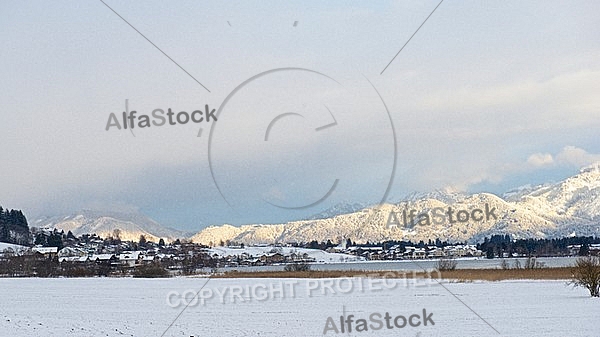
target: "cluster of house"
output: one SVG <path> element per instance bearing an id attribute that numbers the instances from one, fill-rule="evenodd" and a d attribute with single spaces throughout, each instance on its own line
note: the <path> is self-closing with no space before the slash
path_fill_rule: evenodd
<path id="1" fill-rule="evenodd" d="M 105 245 L 99 241 L 83 243 L 58 249 L 58 247 L 33 247 L 32 251 L 50 258 L 57 258 L 59 262 L 76 263 L 105 262 L 115 265 L 121 265 L 132 267 L 159 261 L 169 260 L 174 262 L 183 260 L 187 257 L 202 255 L 211 259 L 219 266 L 260 266 L 285 263 L 318 262 L 306 252 L 293 252 L 285 254 L 277 247 L 263 253 L 253 255 L 241 249 L 240 253 L 227 255 L 219 254 L 208 248 L 194 244 L 171 245 L 159 246 L 151 244 L 143 250 L 125 250 L 130 247 L 125 244 L 119 246 Z"/>
<path id="2" fill-rule="evenodd" d="M 126 266 L 133 267 L 147 263 L 168 259 L 173 261 L 182 260 L 187 256 L 202 254 L 211 258 L 220 266 L 259 266 L 289 263 L 305 263 L 318 262 L 315 258 L 302 251 L 284 253 L 276 247 L 270 251 L 254 255 L 242 249 L 239 253 L 227 255 L 219 254 L 208 248 L 192 244 L 186 245 L 185 249 L 180 245 L 157 246 L 153 245 L 143 250 L 122 250 L 129 247 L 105 247 L 99 239 L 96 246 L 93 242 L 77 246 L 68 246 L 59 250 L 57 247 L 32 247 L 33 251 L 48 257 L 57 257 L 59 262 L 79 262 L 83 263 L 108 261 L 113 264 L 121 264 Z M 393 260 L 480 257 L 484 254 L 474 245 L 450 245 L 442 247 L 432 246 L 423 246 L 419 247 L 394 245 L 389 247 L 375 246 L 353 246 L 347 247 L 343 243 L 325 250 L 330 253 L 339 253 L 356 256 L 360 260 Z M 591 244 L 588 251 L 593 255 L 600 255 L 600 244 Z M 572 245 L 568 247 L 570 255 L 577 256 L 582 245 Z"/>
<path id="3" fill-rule="evenodd" d="M 99 261 L 119 262 L 122 264 L 133 267 L 144 263 L 148 263 L 154 261 L 162 260 L 166 258 L 172 259 L 175 255 L 171 254 L 158 253 L 154 250 L 132 251 L 124 251 L 118 254 L 105 253 L 103 254 L 89 254 L 82 249 L 70 247 L 66 247 L 57 252 L 58 262 L 101 262 Z"/>
<path id="4" fill-rule="evenodd" d="M 406 246 L 394 245 L 388 248 L 378 246 L 370 247 L 356 246 L 346 247 L 342 243 L 341 245 L 327 249 L 328 252 L 342 253 L 359 256 L 363 257 L 368 260 L 391 260 L 414 259 L 444 258 L 478 257 L 482 256 L 482 251 L 477 249 L 476 245 L 451 245 L 443 247 L 431 246 L 420 247 Z"/>
<path id="5" fill-rule="evenodd" d="M 588 248 L 588 252 L 586 252 L 590 255 L 600 256 L 600 244 L 591 244 L 587 246 Z M 576 245 L 571 245 L 567 246 L 570 255 L 573 256 L 579 255 L 581 251 L 582 245 L 578 244 Z"/>
<path id="6" fill-rule="evenodd" d="M 155 246 L 142 250 L 119 250 L 114 248 L 108 251 L 99 249 L 92 245 L 87 244 L 80 247 L 68 246 L 59 250 L 57 247 L 33 247 L 32 251 L 51 257 L 57 257 L 59 262 L 68 262 L 81 263 L 106 261 L 115 264 L 120 264 L 133 267 L 143 264 L 167 259 L 177 261 L 189 256 L 201 253 L 218 262 L 220 266 L 260 266 L 287 263 L 306 263 L 317 262 L 315 258 L 302 251 L 288 253 L 284 254 L 281 250 L 274 249 L 260 254 L 253 255 L 243 250 L 239 253 L 228 255 L 219 255 L 210 249 L 194 245 L 189 246 L 184 249 L 178 245 L 159 247 Z M 329 248 L 325 251 L 332 253 L 341 253 L 355 256 L 360 260 L 391 260 L 414 259 L 443 258 L 478 257 L 482 256 L 482 252 L 473 245 L 454 245 L 442 247 L 432 246 L 419 247 L 394 245 L 388 248 L 377 246 L 354 246 L 346 247 L 341 243 L 339 246 Z"/>
<path id="7" fill-rule="evenodd" d="M 103 262 L 118 263 L 132 267 L 151 262 L 166 259 L 177 259 L 176 254 L 168 254 L 162 253 L 156 248 L 145 250 L 123 251 L 119 253 L 97 253 L 84 248 L 76 247 L 65 247 L 59 250 L 58 247 L 33 247 L 32 251 L 43 255 L 50 258 L 57 257 L 59 262 L 72 262 L 76 263 L 99 262 Z"/>
<path id="8" fill-rule="evenodd" d="M 221 261 L 223 265 L 230 267 L 235 266 L 261 266 L 274 264 L 291 263 L 306 263 L 317 262 L 315 258 L 311 257 L 306 253 L 294 252 L 287 254 L 275 251 L 261 253 L 263 254 L 252 255 L 246 252 L 243 252 L 239 254 L 224 256 Z M 222 258 L 218 255 L 214 254 L 210 257 L 217 259 Z"/>

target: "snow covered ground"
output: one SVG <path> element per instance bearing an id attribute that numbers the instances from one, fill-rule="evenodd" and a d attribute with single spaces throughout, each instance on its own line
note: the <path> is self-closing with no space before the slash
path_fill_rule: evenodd
<path id="1" fill-rule="evenodd" d="M 109 278 L 68 279 L 0 279 L 0 336 L 161 336 L 173 321 L 165 336 L 322 336 L 328 316 L 340 330 L 339 315 L 354 315 L 353 319 L 367 318 L 374 313 L 409 316 L 426 310 L 436 325 L 387 329 L 386 325 L 379 331 L 337 334 L 329 330 L 326 336 L 342 335 L 357 336 L 600 336 L 598 317 L 600 310 L 600 300 L 590 298 L 584 289 L 568 287 L 564 281 L 518 281 L 455 283 L 445 281 L 441 284 L 412 280 L 389 289 L 385 283 L 366 280 L 356 280 L 256 279 L 218 279 L 192 278 L 152 279 Z M 177 318 L 183 307 L 172 307 L 166 303 L 176 304 L 181 299 L 176 295 L 199 290 L 209 280 L 203 289 L 206 300 L 204 304 L 191 305 Z M 284 286 L 283 298 L 279 289 L 283 281 L 294 286 Z M 205 296 L 210 292 L 224 294 L 222 302 L 219 296 Z M 247 289 L 262 290 L 260 298 Z M 242 293 L 243 302 L 235 293 L 234 289 Z"/>
<path id="2" fill-rule="evenodd" d="M 13 244 L 8 243 L 0 242 L 0 255 L 4 250 L 8 249 L 12 249 L 15 252 L 20 252 L 18 251 L 29 249 L 29 247 Z"/>
<path id="3" fill-rule="evenodd" d="M 215 247 L 210 249 L 211 255 L 216 254 L 220 256 L 229 256 L 240 255 L 245 253 L 254 257 L 258 257 L 273 252 L 277 252 L 288 256 L 293 253 L 301 255 L 306 253 L 310 258 L 314 258 L 316 263 L 329 263 L 350 262 L 365 261 L 365 258 L 353 255 L 338 253 L 331 253 L 318 249 L 312 249 L 292 247 L 253 246 L 251 247 L 240 248 L 222 247 Z"/>
<path id="4" fill-rule="evenodd" d="M 6 249 L 10 248 L 14 250 L 23 249 L 27 248 L 29 247 L 13 244 L 8 243 L 0 242 L 0 251 L 2 251 Z"/>

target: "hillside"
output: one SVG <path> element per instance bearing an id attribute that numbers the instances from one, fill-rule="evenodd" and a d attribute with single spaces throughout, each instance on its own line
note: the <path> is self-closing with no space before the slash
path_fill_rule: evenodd
<path id="1" fill-rule="evenodd" d="M 115 230 L 119 230 L 119 237 L 123 240 L 128 240 L 137 241 L 141 234 L 145 236 L 147 240 L 158 242 L 161 238 L 168 242 L 188 236 L 185 232 L 163 227 L 155 221 L 142 214 L 137 213 L 102 212 L 98 211 L 83 210 L 74 214 L 63 216 L 58 216 L 38 219 L 33 222 L 32 226 L 42 228 L 64 230 L 65 233 L 70 231 L 76 236 L 95 233 L 102 237 L 115 236 Z"/>

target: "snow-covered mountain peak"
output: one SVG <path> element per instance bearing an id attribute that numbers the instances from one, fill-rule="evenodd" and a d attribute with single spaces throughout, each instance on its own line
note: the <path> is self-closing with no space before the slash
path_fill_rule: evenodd
<path id="1" fill-rule="evenodd" d="M 489 193 L 466 194 L 439 190 L 428 193 L 413 193 L 398 203 L 373 206 L 350 213 L 337 215 L 332 217 L 290 222 L 276 225 L 248 225 L 239 227 L 225 226 L 214 226 L 201 231 L 192 238 L 193 241 L 206 243 L 230 240 L 243 243 L 305 242 L 330 239 L 334 242 L 349 238 L 357 242 L 373 242 L 396 239 L 425 240 L 439 238 L 452 241 L 475 241 L 494 234 L 509 234 L 516 238 L 559 237 L 569 235 L 600 235 L 600 165 L 594 165 L 583 169 L 578 174 L 560 182 L 534 186 L 524 186 L 505 193 L 502 197 Z M 456 212 L 462 210 L 471 213 L 475 209 L 483 210 L 486 215 L 486 220 L 476 221 L 435 223 L 411 228 L 390 228 L 387 224 L 393 211 L 402 222 L 411 210 L 418 214 L 433 214 L 434 209 L 445 211 L 450 207 Z"/>
<path id="2" fill-rule="evenodd" d="M 580 173 L 588 173 L 588 172 L 592 173 L 596 173 L 600 175 L 600 162 L 596 162 L 592 164 L 584 167 L 580 169 Z"/>
<path id="3" fill-rule="evenodd" d="M 185 233 L 177 230 L 163 227 L 155 221 L 138 212 L 122 212 L 106 211 L 82 210 L 73 214 L 56 216 L 52 217 L 39 219 L 33 222 L 36 227 L 61 230 L 65 232 L 71 231 L 75 236 L 94 233 L 102 237 L 114 236 L 118 232 L 119 237 L 124 240 L 130 240 L 137 241 L 142 234 L 149 240 L 157 242 L 162 238 L 166 241 L 171 241 L 177 238 L 183 238 L 189 235 Z"/>

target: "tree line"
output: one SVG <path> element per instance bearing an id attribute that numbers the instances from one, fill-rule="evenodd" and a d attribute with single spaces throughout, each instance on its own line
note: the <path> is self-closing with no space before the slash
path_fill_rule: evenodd
<path id="1" fill-rule="evenodd" d="M 510 235 L 494 235 L 489 238 L 487 236 L 482 243 L 477 244 L 477 248 L 483 252 L 487 258 L 491 258 L 517 255 L 524 256 L 567 256 L 572 254 L 567 246 L 576 245 L 581 245 L 576 255 L 585 256 L 589 254 L 589 246 L 593 244 L 600 244 L 600 237 L 584 236 L 567 237 L 551 239 L 522 239 L 512 240 Z"/>
<path id="2" fill-rule="evenodd" d="M 12 243 L 22 245 L 29 245 L 30 241 L 30 233 L 28 223 L 25 217 L 21 210 L 7 209 L 6 210 L 0 205 L 0 242 Z"/>

